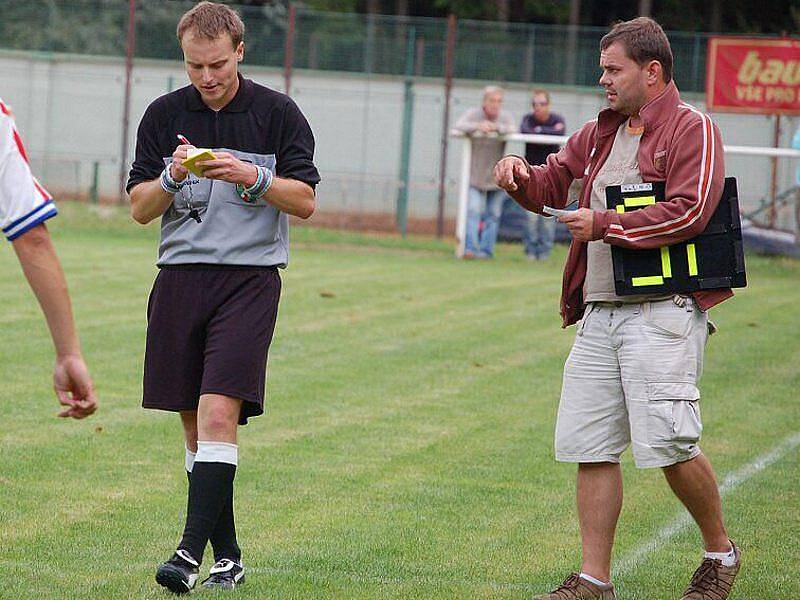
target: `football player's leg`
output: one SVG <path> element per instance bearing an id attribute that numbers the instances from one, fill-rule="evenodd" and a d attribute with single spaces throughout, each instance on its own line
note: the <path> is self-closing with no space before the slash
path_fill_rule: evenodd
<path id="1" fill-rule="evenodd" d="M 203 394 L 200 399 L 197 417 L 198 449 L 190 478 L 188 510 L 184 535 L 178 549 L 184 549 L 200 564 L 205 547 L 215 528 L 225 506 L 232 496 L 233 482 L 238 462 L 238 447 L 235 442 L 242 400 L 216 394 Z"/>

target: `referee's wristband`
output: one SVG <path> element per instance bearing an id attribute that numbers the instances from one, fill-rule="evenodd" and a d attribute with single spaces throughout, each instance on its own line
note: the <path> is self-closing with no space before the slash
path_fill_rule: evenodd
<path id="1" fill-rule="evenodd" d="M 271 170 L 265 167 L 256 165 L 257 171 L 257 178 L 254 184 L 248 187 L 241 185 L 236 186 L 237 192 L 244 201 L 249 202 L 254 202 L 262 197 L 267 191 L 271 185 L 273 179 L 273 175 Z"/>
<path id="2" fill-rule="evenodd" d="M 180 192 L 181 184 L 175 181 L 171 176 L 169 172 L 170 168 L 168 165 L 162 172 L 160 179 L 160 184 L 163 190 L 168 193 L 173 195 Z"/>

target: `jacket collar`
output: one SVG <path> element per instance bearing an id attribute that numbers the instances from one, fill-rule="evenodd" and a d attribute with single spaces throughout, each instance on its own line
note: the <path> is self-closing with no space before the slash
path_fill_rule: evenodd
<path id="1" fill-rule="evenodd" d="M 655 129 L 668 119 L 680 102 L 680 95 L 673 79 L 659 95 L 652 99 L 641 108 L 639 113 L 646 131 Z M 598 114 L 598 136 L 603 137 L 615 133 L 619 127 L 628 117 L 610 108 L 605 108 Z"/>
<path id="2" fill-rule="evenodd" d="M 221 112 L 244 112 L 249 109 L 253 99 L 253 82 L 245 78 L 240 74 L 237 74 L 239 82 L 239 87 L 233 99 L 219 111 Z M 189 84 L 186 99 L 186 104 L 189 111 L 200 111 L 211 110 L 203 101 L 199 92 L 194 86 Z"/>

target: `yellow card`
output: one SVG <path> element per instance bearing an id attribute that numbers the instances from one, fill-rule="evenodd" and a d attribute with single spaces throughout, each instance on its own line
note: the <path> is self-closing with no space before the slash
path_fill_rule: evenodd
<path id="1" fill-rule="evenodd" d="M 209 148 L 194 148 L 187 151 L 187 159 L 183 161 L 182 165 L 190 171 L 190 172 L 199 177 L 203 177 L 203 168 L 196 166 L 197 161 L 212 160 L 217 158 Z"/>

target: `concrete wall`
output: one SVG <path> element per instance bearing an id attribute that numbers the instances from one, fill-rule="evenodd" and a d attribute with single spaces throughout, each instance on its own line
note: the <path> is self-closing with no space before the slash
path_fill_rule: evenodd
<path id="1" fill-rule="evenodd" d="M 120 59 L 2 52 L 0 56 L 0 95 L 12 105 L 38 175 L 52 191 L 65 195 L 86 196 L 91 186 L 94 163 L 99 167 L 99 194 L 111 198 L 117 195 L 120 166 L 124 80 L 124 65 Z M 403 108 L 403 82 L 401 78 L 306 71 L 295 71 L 291 93 L 311 123 L 317 142 L 316 161 L 324 179 L 318 190 L 321 211 L 393 213 L 398 190 Z M 411 217 L 430 218 L 436 214 L 444 95 L 442 80 L 415 78 L 409 207 Z M 133 160 L 136 126 L 148 103 L 157 96 L 188 82 L 181 62 L 139 60 L 134 70 L 128 161 Z M 748 209 L 769 193 L 771 180 L 770 159 L 728 156 L 727 173 L 738 177 L 743 206 Z M 772 146 L 774 120 L 766 116 L 714 115 L 727 144 Z M 599 89 L 551 88 L 554 110 L 565 115 L 569 132 L 596 115 L 603 102 Z M 480 103 L 483 88 L 480 82 L 457 81 L 453 89 L 450 124 L 464 111 Z M 451 140 L 447 169 L 447 215 L 454 216 L 462 140 Z M 528 87 L 508 86 L 505 107 L 518 120 L 530 109 Z M 251 67 L 244 63 L 243 74 L 265 85 L 281 90 L 284 76 L 280 70 Z M 778 190 L 786 189 L 792 182 L 796 161 L 780 160 L 778 174 Z M 783 118 L 783 142 L 787 144 L 799 120 Z M 702 99 L 688 94 L 686 99 L 702 108 Z M 521 153 L 521 144 L 509 144 L 509 152 Z M 786 210 L 781 220 L 790 219 Z"/>

